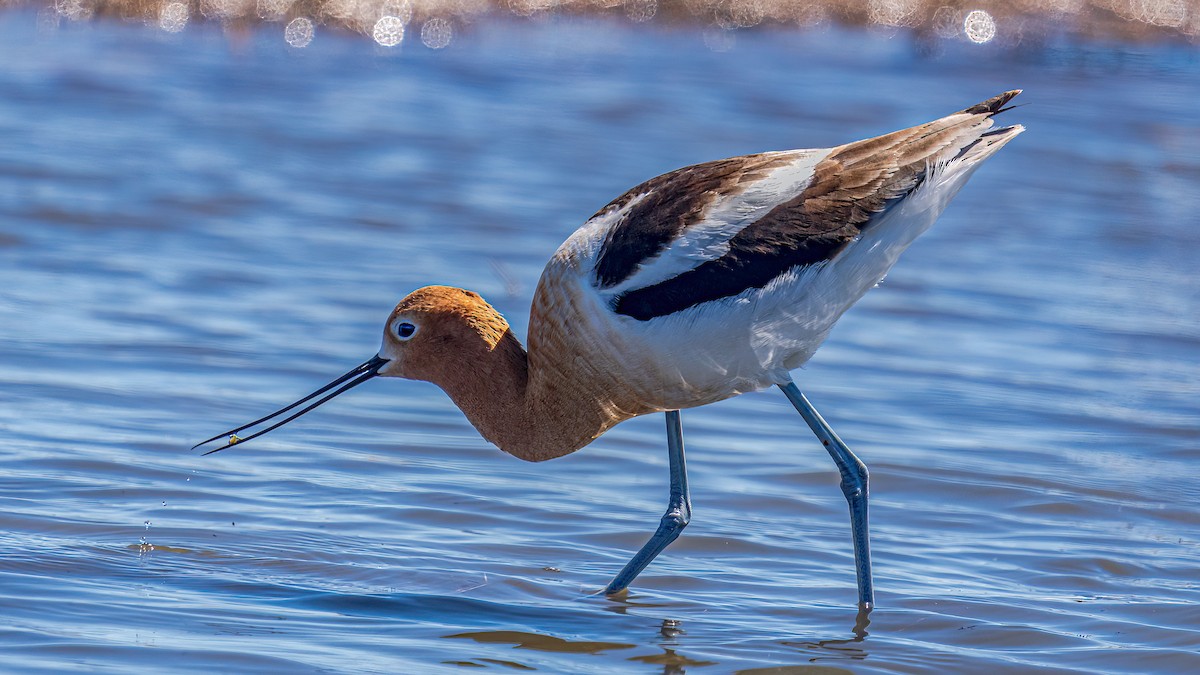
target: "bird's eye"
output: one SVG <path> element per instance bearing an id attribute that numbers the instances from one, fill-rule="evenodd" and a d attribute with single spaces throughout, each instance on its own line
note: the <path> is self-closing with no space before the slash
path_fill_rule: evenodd
<path id="1" fill-rule="evenodd" d="M 407 322 L 401 322 L 395 325 L 395 335 L 401 340 L 408 340 L 416 333 L 417 328 L 414 324 Z"/>

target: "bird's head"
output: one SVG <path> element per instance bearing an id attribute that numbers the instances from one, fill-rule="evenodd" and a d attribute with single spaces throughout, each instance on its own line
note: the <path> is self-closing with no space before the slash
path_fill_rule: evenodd
<path id="1" fill-rule="evenodd" d="M 225 445 L 209 450 L 206 454 L 223 450 L 264 434 L 283 425 L 356 386 L 378 375 L 428 381 L 444 386 L 488 376 L 489 363 L 495 363 L 497 355 L 523 363 L 524 352 L 503 317 L 476 293 L 449 286 L 427 286 L 412 292 L 396 305 L 385 324 L 382 345 L 378 354 L 316 391 L 267 416 L 217 435 L 194 446 L 199 447 L 220 439 L 226 439 Z M 263 429 L 253 429 L 267 422 L 273 422 Z M 272 421 L 298 408 L 280 421 Z M 244 436 L 236 435 L 247 430 L 253 431 Z"/>
<path id="2" fill-rule="evenodd" d="M 483 355 L 496 350 L 497 346 L 511 338 L 508 322 L 477 293 L 449 286 L 427 286 L 412 292 L 397 304 L 386 322 L 379 357 L 388 361 L 379 368 L 378 374 L 441 383 L 452 371 L 474 368 Z"/>

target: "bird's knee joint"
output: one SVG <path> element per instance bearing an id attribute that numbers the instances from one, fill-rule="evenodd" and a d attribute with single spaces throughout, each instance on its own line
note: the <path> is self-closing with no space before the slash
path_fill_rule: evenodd
<path id="1" fill-rule="evenodd" d="M 690 518 L 690 514 L 683 512 L 673 510 L 668 512 L 662 517 L 660 527 L 666 530 L 673 531 L 681 530 L 688 525 Z"/>
<path id="2" fill-rule="evenodd" d="M 848 500 L 853 500 L 866 498 L 868 494 L 868 484 L 864 477 L 862 480 L 843 480 L 840 485 L 842 492 Z"/>
<path id="3" fill-rule="evenodd" d="M 868 489 L 869 477 L 866 467 L 860 463 L 859 465 L 844 469 L 841 473 L 841 479 L 840 486 L 843 492 L 848 498 L 852 496 L 865 495 Z"/>

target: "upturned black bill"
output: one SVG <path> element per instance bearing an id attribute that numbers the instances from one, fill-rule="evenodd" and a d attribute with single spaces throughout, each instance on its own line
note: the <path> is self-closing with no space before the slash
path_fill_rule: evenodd
<path id="1" fill-rule="evenodd" d="M 192 449 L 198 448 L 214 441 L 227 437 L 226 444 L 202 454 L 208 455 L 242 443 L 267 433 L 295 419 L 337 396 L 376 376 L 378 372 L 388 360 L 377 355 L 312 393 L 268 415 L 242 426 L 218 434 L 195 445 Z M 318 400 L 281 420 L 265 428 L 242 437 L 237 436 L 238 432 L 250 429 L 286 413 L 318 396 L 322 396 Z"/>

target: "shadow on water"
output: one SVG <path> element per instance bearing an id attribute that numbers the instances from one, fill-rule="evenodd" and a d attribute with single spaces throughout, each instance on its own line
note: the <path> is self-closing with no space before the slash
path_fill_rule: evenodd
<path id="1" fill-rule="evenodd" d="M 477 631 L 442 636 L 447 639 L 468 639 L 485 644 L 511 644 L 516 648 L 557 653 L 573 653 L 598 654 L 608 650 L 632 648 L 636 645 L 629 643 L 574 641 L 546 635 L 516 631 Z"/>
<path id="2" fill-rule="evenodd" d="M 445 639 L 464 639 L 487 645 L 506 645 L 512 648 L 544 652 L 598 655 L 610 651 L 634 649 L 641 645 L 634 643 L 570 640 L 538 633 L 499 630 L 495 631 L 477 631 L 445 635 Z M 625 660 L 662 667 L 664 675 L 683 674 L 690 667 L 719 666 L 719 661 L 688 656 L 685 652 L 689 651 L 682 622 L 670 619 L 663 619 L 656 639 L 649 636 L 639 644 L 653 644 L 656 640 L 660 653 L 629 656 Z M 868 657 L 864 649 L 849 646 L 863 641 L 862 636 L 849 639 L 837 639 L 814 641 L 779 641 L 779 645 L 813 652 L 809 664 L 746 669 L 734 672 L 751 674 L 772 673 L 850 673 L 848 669 L 816 664 L 823 660 L 862 660 Z M 454 664 L 465 665 L 500 662 L 494 659 L 478 658 L 473 661 L 445 661 Z M 523 669 L 534 668 L 511 660 L 503 663 Z"/>
<path id="3" fill-rule="evenodd" d="M 268 604 L 337 618 L 338 623 L 375 625 L 371 630 L 385 634 L 393 624 L 447 625 L 456 617 L 474 629 L 437 633 L 443 644 L 441 664 L 464 667 L 500 666 L 518 670 L 546 670 L 537 656 L 520 657 L 521 652 L 551 656 L 595 656 L 610 664 L 614 659 L 662 668 L 663 674 L 683 674 L 690 668 L 718 666 L 723 662 L 710 654 L 709 638 L 690 639 L 685 621 L 669 618 L 653 619 L 631 613 L 670 605 L 581 598 L 581 602 L 549 607 L 497 602 L 466 597 L 413 594 L 376 595 L 321 592 L 279 597 Z M 808 663 L 736 670 L 737 673 L 847 673 L 853 671 L 821 662 L 863 661 L 869 656 L 865 646 L 869 611 L 859 611 L 851 637 L 823 639 L 766 639 L 761 642 L 775 651 L 801 652 Z M 614 613 L 636 620 L 632 625 L 609 625 L 603 617 Z M 260 598 L 271 595 L 260 589 L 251 593 Z M 473 645 L 464 650 L 458 643 Z"/>

